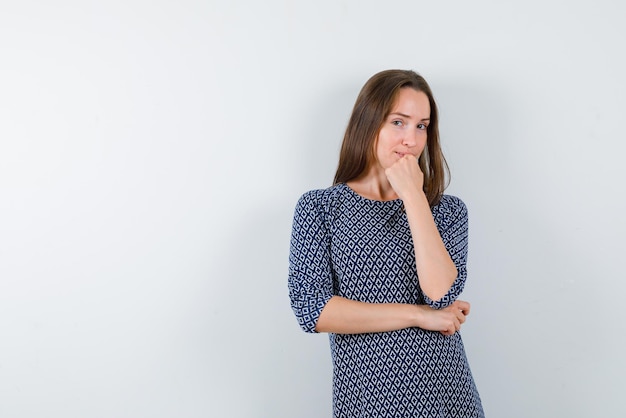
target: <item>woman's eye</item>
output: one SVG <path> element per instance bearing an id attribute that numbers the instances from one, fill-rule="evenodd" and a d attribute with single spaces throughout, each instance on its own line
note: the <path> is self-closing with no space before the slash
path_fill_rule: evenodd
<path id="1" fill-rule="evenodd" d="M 399 120 L 395 120 L 391 122 L 393 123 L 392 124 L 396 126 L 403 126 L 403 122 Z"/>
<path id="2" fill-rule="evenodd" d="M 427 125 L 425 124 L 418 124 L 417 127 L 419 130 L 425 130 L 427 129 Z"/>

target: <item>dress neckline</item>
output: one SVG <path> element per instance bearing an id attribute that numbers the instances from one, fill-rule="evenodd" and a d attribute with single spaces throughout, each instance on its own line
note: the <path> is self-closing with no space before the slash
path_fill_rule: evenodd
<path id="1" fill-rule="evenodd" d="M 403 201 L 399 198 L 390 200 L 382 200 L 372 199 L 365 197 L 358 193 L 354 190 L 346 183 L 340 183 L 341 186 L 345 189 L 351 194 L 359 199 L 359 200 L 367 202 L 372 202 L 376 204 L 381 204 L 394 203 L 401 202 Z"/>

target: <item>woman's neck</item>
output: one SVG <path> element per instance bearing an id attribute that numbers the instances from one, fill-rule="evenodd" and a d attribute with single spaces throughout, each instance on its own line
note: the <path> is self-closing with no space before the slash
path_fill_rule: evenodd
<path id="1" fill-rule="evenodd" d="M 398 199 L 398 195 L 394 191 L 383 170 L 376 170 L 370 169 L 364 174 L 355 179 L 351 180 L 346 183 L 351 189 L 361 196 L 371 200 L 388 201 Z"/>

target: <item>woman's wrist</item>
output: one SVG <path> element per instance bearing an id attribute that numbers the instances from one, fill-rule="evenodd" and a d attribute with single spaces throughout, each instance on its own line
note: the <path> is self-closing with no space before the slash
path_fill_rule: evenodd
<path id="1" fill-rule="evenodd" d="M 410 305 L 412 308 L 412 321 L 413 327 L 423 328 L 425 311 L 424 313 L 424 311 L 425 305 Z"/>
<path id="2" fill-rule="evenodd" d="M 409 207 L 416 206 L 414 207 L 424 206 L 424 203 L 428 207 L 430 207 L 426 196 L 423 190 L 419 189 L 409 194 L 406 194 L 402 196 L 399 196 L 403 202 L 405 207 Z"/>

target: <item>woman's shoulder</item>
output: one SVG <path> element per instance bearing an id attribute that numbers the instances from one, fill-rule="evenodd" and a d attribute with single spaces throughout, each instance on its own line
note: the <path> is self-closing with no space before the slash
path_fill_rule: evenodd
<path id="1" fill-rule="evenodd" d="M 342 182 L 341 184 L 337 184 L 327 188 L 321 189 L 316 189 L 310 190 L 304 193 L 300 198 L 298 202 L 299 205 L 306 204 L 313 204 L 317 206 L 326 206 L 339 195 L 344 191 L 345 186 Z"/>
<path id="2" fill-rule="evenodd" d="M 295 212 L 295 217 L 299 219 L 321 219 L 327 221 L 332 211 L 333 203 L 339 200 L 339 196 L 344 192 L 342 185 L 338 184 L 324 189 L 318 189 L 310 190 L 301 195 L 296 205 Z"/>
<path id="3" fill-rule="evenodd" d="M 444 194 L 437 205 L 433 206 L 432 210 L 434 215 L 449 215 L 451 214 L 459 216 L 467 216 L 467 207 L 463 200 L 456 196 L 452 195 Z"/>
<path id="4" fill-rule="evenodd" d="M 466 207 L 466 206 L 462 199 L 454 195 L 444 194 L 442 194 L 440 202 L 435 206 L 450 207 L 455 207 L 453 208 L 462 207 Z"/>

